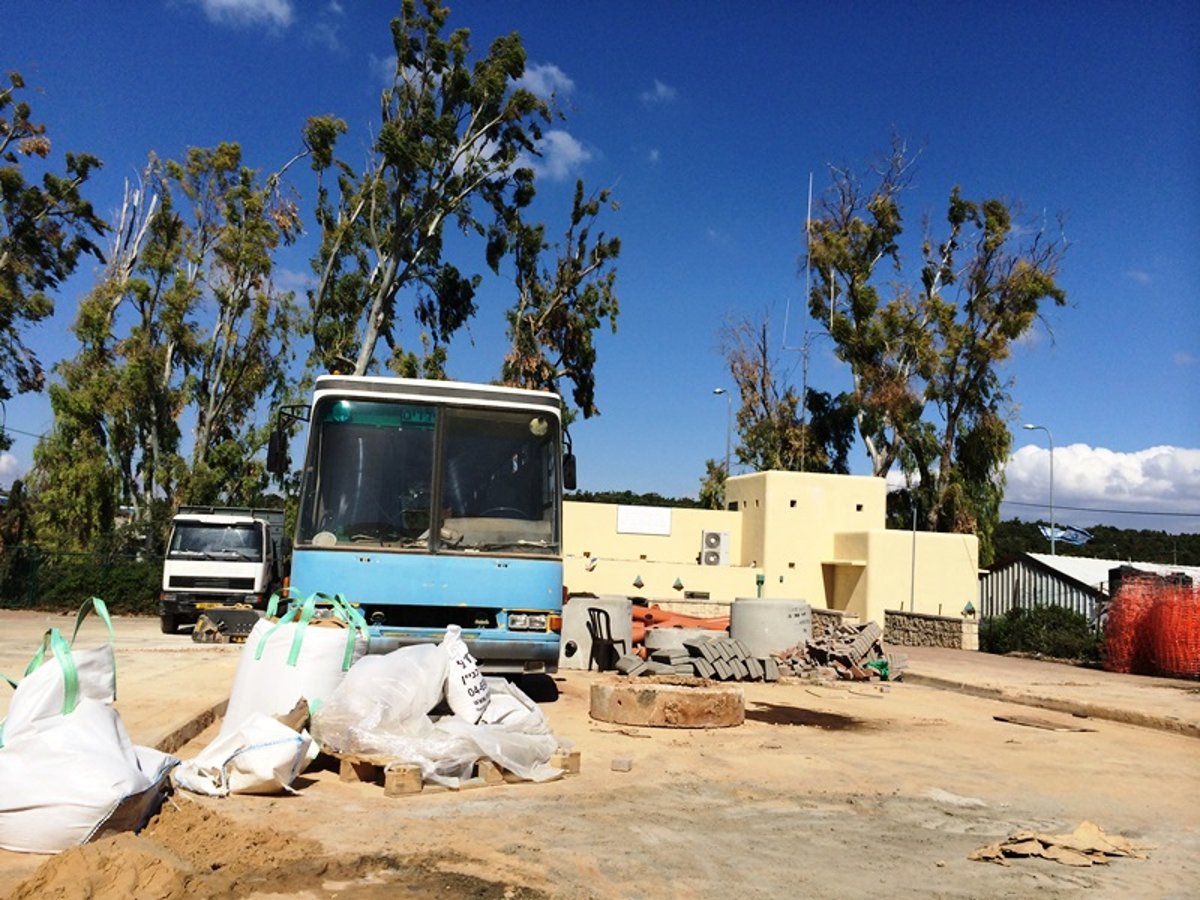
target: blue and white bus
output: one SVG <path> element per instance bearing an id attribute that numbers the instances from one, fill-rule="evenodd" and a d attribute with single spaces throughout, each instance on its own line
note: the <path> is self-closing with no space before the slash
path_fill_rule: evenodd
<path id="1" fill-rule="evenodd" d="M 465 383 L 372 377 L 326 376 L 318 378 L 311 407 L 286 413 L 309 422 L 289 583 L 296 592 L 339 594 L 358 607 L 371 627 L 370 652 L 440 640 L 449 624 L 460 625 L 471 652 L 487 672 L 519 674 L 556 671 L 559 654 L 563 594 L 562 547 L 562 489 L 574 481 L 574 458 L 564 454 L 560 398 L 551 393 Z M 276 432 L 268 459 L 273 472 L 287 467 L 281 434 Z"/>

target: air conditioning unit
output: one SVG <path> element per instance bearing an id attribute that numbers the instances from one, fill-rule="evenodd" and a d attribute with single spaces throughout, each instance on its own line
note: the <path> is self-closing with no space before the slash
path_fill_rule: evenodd
<path id="1" fill-rule="evenodd" d="M 707 531 L 702 531 L 701 564 L 705 566 L 729 566 L 729 532 Z"/>

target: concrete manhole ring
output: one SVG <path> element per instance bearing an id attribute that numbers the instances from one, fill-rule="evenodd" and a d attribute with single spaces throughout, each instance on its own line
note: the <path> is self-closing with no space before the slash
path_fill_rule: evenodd
<path id="1" fill-rule="evenodd" d="M 616 724 L 638 726 L 680 728 L 709 728 L 737 726 L 743 724 L 745 716 L 744 691 L 739 687 L 714 685 L 699 679 L 672 679 L 668 682 L 640 678 L 629 681 L 596 681 L 590 687 L 590 714 L 593 719 Z"/>

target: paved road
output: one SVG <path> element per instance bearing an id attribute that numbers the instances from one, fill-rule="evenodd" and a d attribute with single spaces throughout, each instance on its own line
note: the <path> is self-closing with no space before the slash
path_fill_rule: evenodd
<path id="1" fill-rule="evenodd" d="M 187 634 L 162 635 L 157 617 L 113 617 L 117 666 L 117 708 L 134 743 L 174 751 L 204 724 L 203 720 L 228 697 L 241 647 L 237 645 L 195 645 Z M 73 614 L 0 610 L 0 671 L 17 681 L 49 628 L 56 627 L 69 639 L 75 622 Z M 93 617 L 87 618 L 75 643 L 84 649 L 96 646 L 108 639 L 103 625 Z M 0 683 L 0 718 L 7 712 L 11 692 Z"/>
<path id="2" fill-rule="evenodd" d="M 1200 683 L 1112 673 L 1042 661 L 934 648 L 902 648 L 909 658 L 908 681 L 1065 712 L 1183 733 L 1200 738 Z M 228 695 L 242 645 L 195 645 L 187 635 L 161 635 L 156 617 L 115 617 L 118 676 L 118 708 L 134 742 L 174 751 L 204 727 Z M 39 612 L 0 610 L 0 671 L 18 679 L 47 628 L 57 627 L 68 635 L 74 624 L 73 616 Z M 81 647 L 93 647 L 105 639 L 103 626 L 89 618 L 77 641 Z M 7 711 L 9 692 L 0 690 L 0 717 Z"/>

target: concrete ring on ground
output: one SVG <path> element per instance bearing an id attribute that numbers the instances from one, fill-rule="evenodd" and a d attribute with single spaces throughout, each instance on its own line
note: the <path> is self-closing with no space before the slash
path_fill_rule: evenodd
<path id="1" fill-rule="evenodd" d="M 590 714 L 593 719 L 623 725 L 680 728 L 708 728 L 737 726 L 743 724 L 745 716 L 744 692 L 737 686 L 715 686 L 697 679 L 680 680 L 667 683 L 638 678 L 634 680 L 593 682 L 590 693 Z"/>

